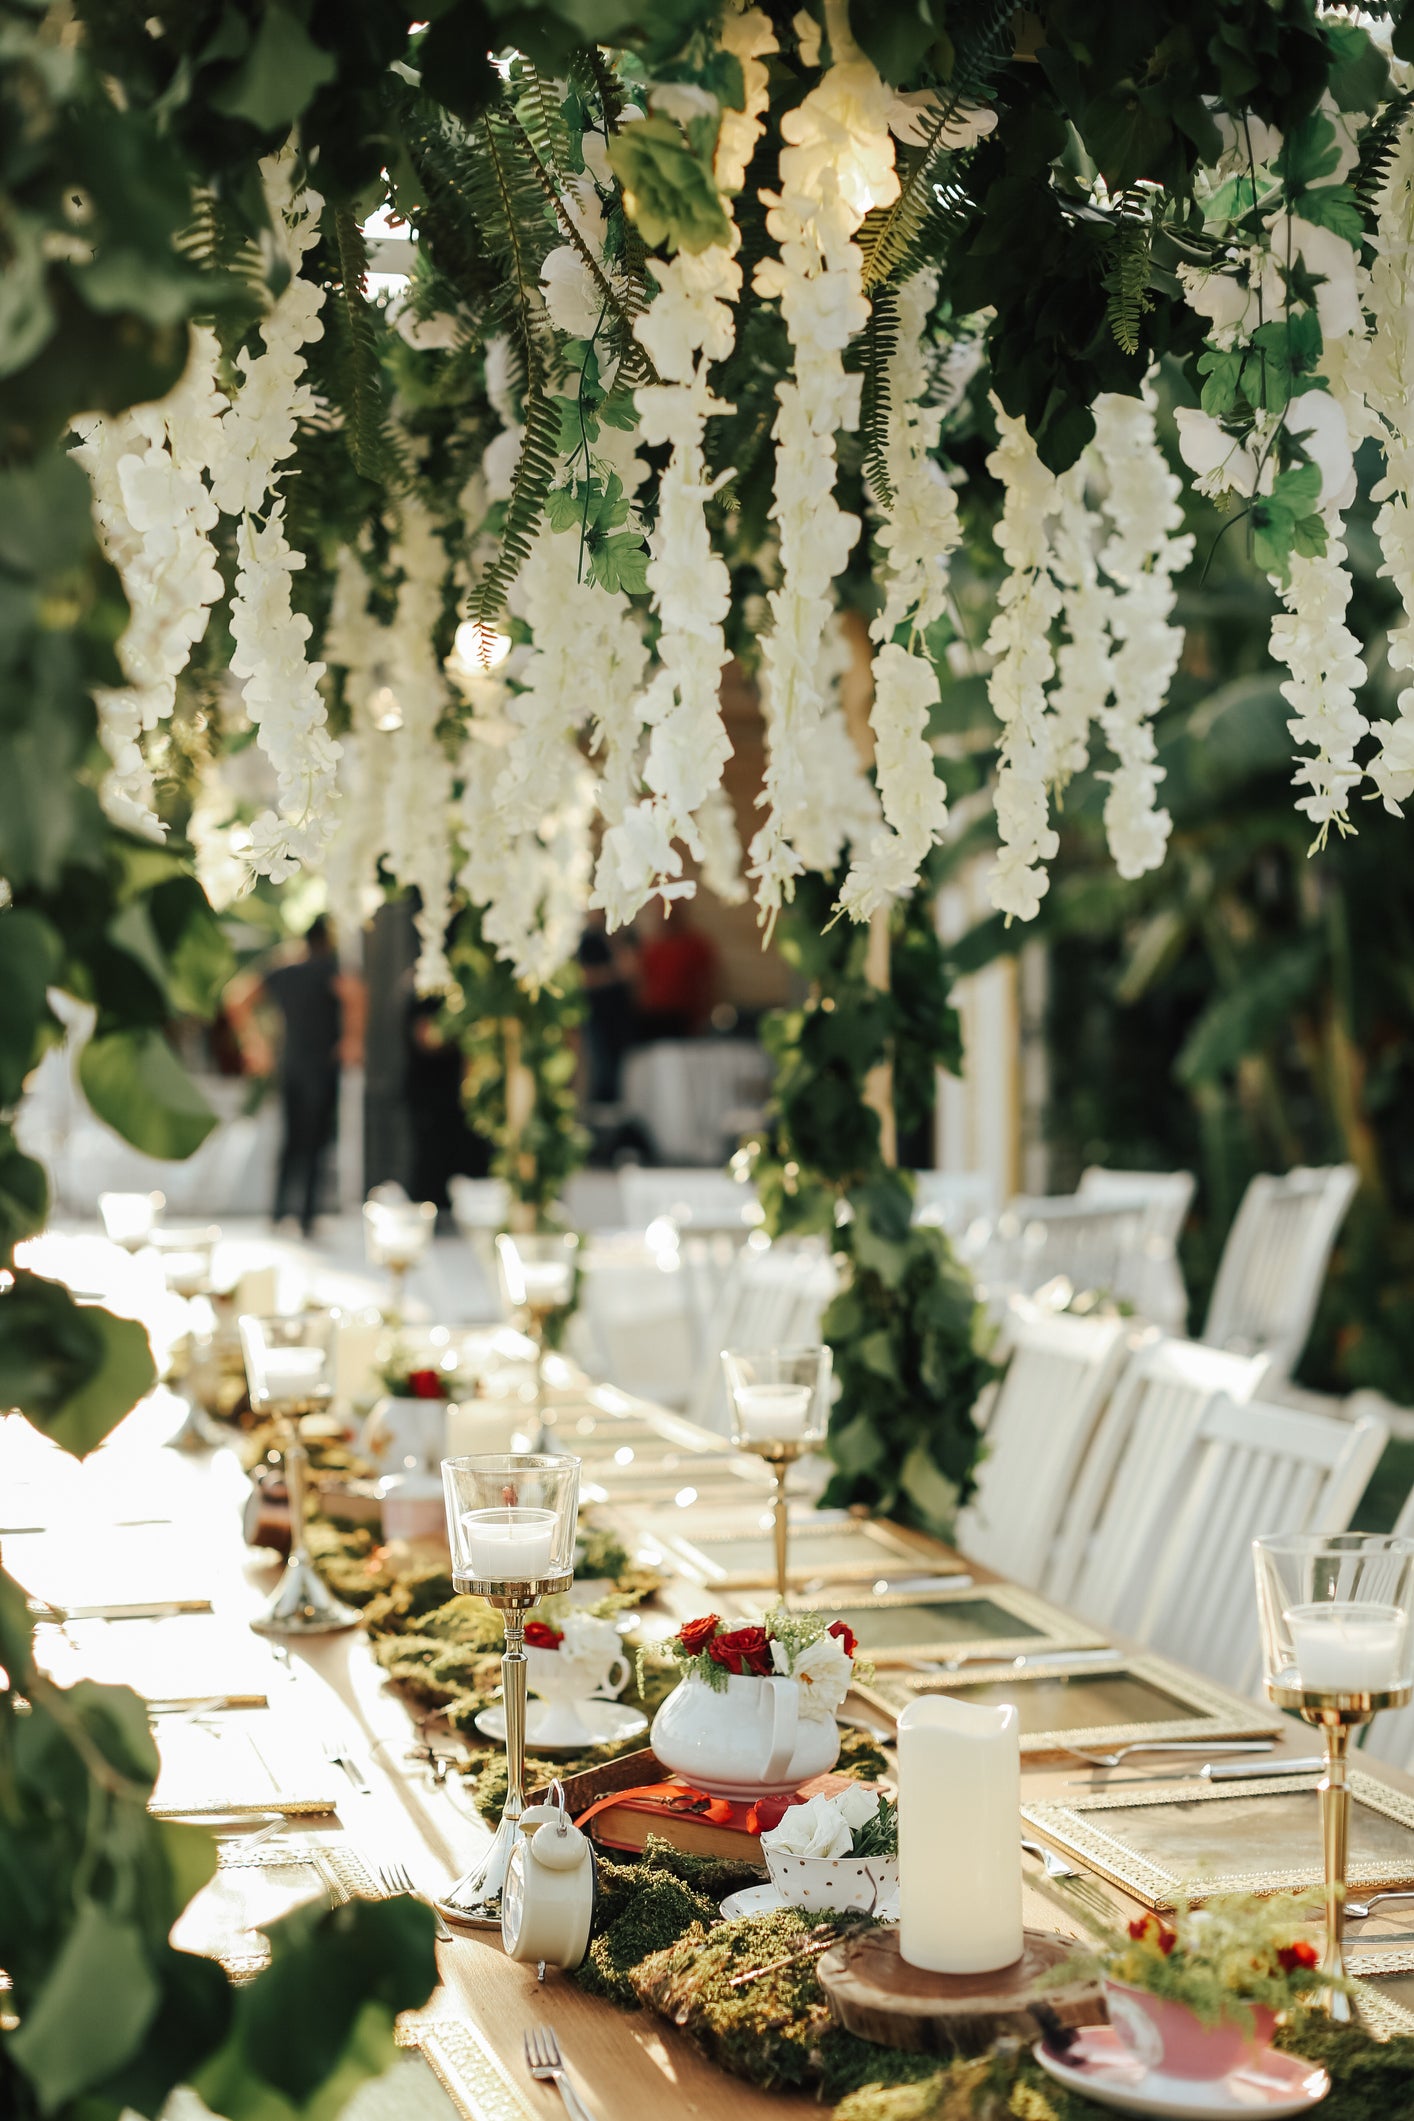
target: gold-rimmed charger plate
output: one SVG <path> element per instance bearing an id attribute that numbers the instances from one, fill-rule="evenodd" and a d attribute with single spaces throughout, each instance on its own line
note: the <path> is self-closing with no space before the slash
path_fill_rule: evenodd
<path id="1" fill-rule="evenodd" d="M 1066 1802 L 1023 1802 L 1022 1816 L 1045 1840 L 1153 1908 L 1164 1909 L 1226 1893 L 1272 1893 L 1313 1888 L 1324 1880 L 1317 1776 L 1262 1779 L 1259 1767 L 1248 1781 L 1215 1785 L 1194 1781 L 1159 1789 L 1120 1785 Z M 1354 1890 L 1414 1885 L 1414 1799 L 1358 1769 L 1350 1772 L 1351 1812 L 1348 1882 Z"/>
<path id="2" fill-rule="evenodd" d="M 881 1667 L 967 1654 L 970 1660 L 984 1646 L 992 1659 L 1012 1658 L 1043 1650 L 1103 1647 L 1105 1638 L 1036 1595 L 1008 1584 L 946 1588 L 879 1595 L 842 1590 L 826 1597 L 793 1600 L 796 1611 L 818 1611 L 848 1624 L 858 1638 L 863 1655 Z"/>
<path id="3" fill-rule="evenodd" d="M 941 1693 L 985 1706 L 1014 1705 L 1019 1713 L 1021 1750 L 1028 1758 L 1063 1757 L 1074 1751 L 1194 1740 L 1218 1742 L 1278 1735 L 1285 1726 L 1272 1712 L 1216 1686 L 1157 1656 L 1117 1654 L 1101 1664 L 1092 1658 L 1019 1669 L 1007 1663 L 977 1664 L 954 1674 L 937 1676 L 887 1669 L 856 1691 L 891 1717 L 921 1695 Z"/>

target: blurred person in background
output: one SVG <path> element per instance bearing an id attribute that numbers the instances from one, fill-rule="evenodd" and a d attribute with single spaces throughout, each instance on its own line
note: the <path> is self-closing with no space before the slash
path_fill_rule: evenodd
<path id="1" fill-rule="evenodd" d="M 584 989 L 585 1009 L 584 1045 L 587 1068 L 586 1097 L 590 1105 L 612 1105 L 620 1101 L 622 1061 L 635 1038 L 637 1005 L 635 995 L 638 966 L 637 938 L 631 928 L 608 935 L 603 910 L 591 911 L 576 952 Z"/>
<path id="2" fill-rule="evenodd" d="M 668 911 L 655 900 L 643 914 L 644 933 L 639 952 L 638 1005 L 638 1038 L 640 1042 L 697 1036 L 708 1028 L 718 979 L 718 953 L 715 944 L 694 925 L 687 900 L 677 900 Z"/>
<path id="3" fill-rule="evenodd" d="M 327 1156 L 336 1141 L 341 1068 L 362 1065 L 366 1003 L 363 981 L 340 968 L 330 922 L 321 914 L 307 928 L 299 955 L 276 962 L 264 971 L 244 974 L 229 989 L 225 1007 L 251 1074 L 278 1077 L 282 1130 L 272 1221 L 297 1216 L 304 1235 L 312 1235 L 321 1202 Z M 282 1032 L 277 1056 L 258 1017 L 263 1006 L 278 1012 Z"/>

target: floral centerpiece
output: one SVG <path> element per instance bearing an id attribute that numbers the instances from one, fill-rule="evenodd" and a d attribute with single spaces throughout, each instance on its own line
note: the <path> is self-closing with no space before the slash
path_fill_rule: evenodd
<path id="1" fill-rule="evenodd" d="M 1223 1895 L 1198 1908 L 1182 1907 L 1168 1919 L 1150 1911 L 1132 1920 L 1124 1931 L 1103 1932 L 1096 1950 L 1068 1963 L 1057 1975 L 1087 1971 L 1103 1979 L 1110 2020 L 1119 2036 L 1147 2066 L 1185 2077 L 1222 2077 L 1271 2038 L 1280 2017 L 1313 2001 L 1331 1982 L 1319 1969 L 1319 1946 L 1303 1931 L 1306 1920 L 1321 1909 L 1321 1895 L 1313 1892 L 1269 1896 Z"/>
<path id="2" fill-rule="evenodd" d="M 660 1707 L 652 1731 L 653 1749 L 665 1765 L 708 1794 L 748 1799 L 768 1794 L 789 1794 L 833 1765 L 840 1747 L 835 1715 L 856 1675 L 856 1638 L 847 1625 L 816 1613 L 794 1613 L 777 1605 L 760 1622 L 732 1625 L 715 1613 L 689 1621 L 662 1647 L 682 1669 L 683 1681 Z"/>
<path id="3" fill-rule="evenodd" d="M 855 1783 L 835 1793 L 820 1792 L 786 1810 L 778 1824 L 761 1834 L 761 1847 L 773 1885 L 789 1905 L 817 1910 L 885 1913 L 896 1895 L 898 1880 L 898 1807 L 878 1789 Z"/>
<path id="4" fill-rule="evenodd" d="M 430 1360 L 424 1351 L 413 1353 L 399 1345 L 393 1348 L 378 1366 L 378 1375 L 384 1392 L 393 1397 L 444 1401 L 454 1396 L 458 1375 L 458 1367 L 455 1356 L 450 1354 L 441 1361 Z"/>

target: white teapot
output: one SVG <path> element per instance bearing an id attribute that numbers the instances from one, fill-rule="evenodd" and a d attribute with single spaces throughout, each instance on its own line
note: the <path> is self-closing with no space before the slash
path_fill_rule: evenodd
<path id="1" fill-rule="evenodd" d="M 706 1794 L 750 1801 L 766 1795 L 787 1795 L 834 1765 L 840 1749 L 839 1729 L 833 1717 L 801 1715 L 799 1682 L 787 1677 L 728 1676 L 724 1688 L 711 1687 L 692 1671 L 659 1708 L 651 1730 L 651 1747 L 663 1765 Z"/>

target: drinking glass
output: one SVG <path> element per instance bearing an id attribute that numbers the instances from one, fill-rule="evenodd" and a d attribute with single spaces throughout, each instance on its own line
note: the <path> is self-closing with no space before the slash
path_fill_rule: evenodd
<path id="1" fill-rule="evenodd" d="M 505 1636 L 502 1670 L 507 1756 L 507 1795 L 496 1835 L 483 1860 L 437 1903 L 448 1919 L 475 1926 L 499 1926 L 502 1891 L 525 1805 L 524 1776 L 526 1692 L 525 1618 L 541 1598 L 569 1589 L 573 1575 L 580 1463 L 575 1457 L 535 1453 L 479 1455 L 447 1459 L 442 1464 L 454 1582 L 459 1590 L 481 1597 L 502 1614 Z"/>
<path id="2" fill-rule="evenodd" d="M 1335 1981 L 1346 1977 L 1343 1936 L 1349 1829 L 1348 1755 L 1351 1732 L 1384 1710 L 1406 1705 L 1414 1685 L 1414 1540 L 1354 1533 L 1261 1537 L 1254 1542 L 1257 1595 L 1267 1693 L 1280 1708 L 1294 1711 L 1323 1734 L 1326 1768 L 1320 1791 L 1326 1900 L 1326 1945 L 1321 1971 Z M 1328 1992 L 1329 2015 L 1339 2022 L 1351 2022 L 1350 1998 L 1333 1987 Z"/>
<path id="3" fill-rule="evenodd" d="M 324 1633 L 357 1625 L 359 1614 L 334 1596 L 317 1572 L 307 1547 L 304 1504 L 308 1456 L 299 1427 L 304 1415 L 329 1408 L 333 1394 L 332 1349 L 334 1314 L 328 1311 L 309 1311 L 290 1317 L 241 1316 L 239 1324 L 252 1412 L 273 1417 L 280 1427 L 290 1522 L 290 1553 L 282 1578 L 263 1614 L 251 1625 L 261 1633 L 280 1636 Z"/>
<path id="4" fill-rule="evenodd" d="M 776 1483 L 773 1516 L 778 1596 L 784 1605 L 788 1592 L 788 1516 L 787 1483 L 790 1466 L 824 1439 L 828 1419 L 832 1365 L 832 1351 L 826 1346 L 798 1346 L 755 1352 L 721 1351 L 737 1448 L 759 1455 L 772 1466 Z"/>

